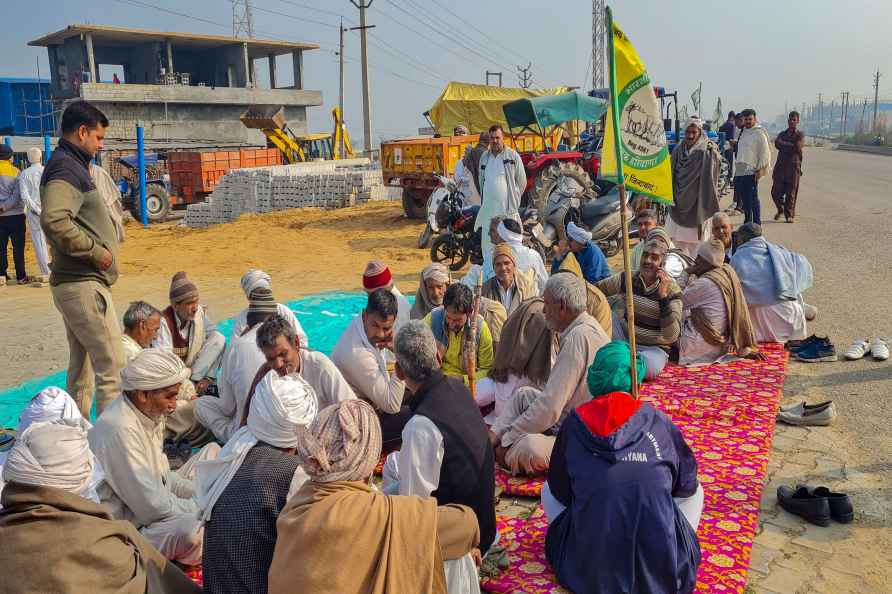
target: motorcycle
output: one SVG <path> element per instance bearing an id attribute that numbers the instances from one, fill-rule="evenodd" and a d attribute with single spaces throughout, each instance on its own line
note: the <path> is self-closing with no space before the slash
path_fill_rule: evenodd
<path id="1" fill-rule="evenodd" d="M 606 195 L 596 197 L 591 190 L 585 188 L 571 177 L 566 176 L 561 178 L 547 201 L 545 220 L 541 243 L 548 252 L 560 241 L 566 241 L 566 226 L 571 221 L 590 230 L 592 234 L 592 239 L 604 253 L 608 257 L 615 255 L 622 247 L 622 230 L 619 195 L 617 188 L 611 189 Z"/>
<path id="2" fill-rule="evenodd" d="M 483 261 L 481 242 L 482 228 L 474 232 L 476 218 L 480 207 L 476 205 L 464 207 L 464 198 L 452 179 L 437 176 L 441 185 L 431 195 L 428 206 L 428 222 L 421 236 L 428 235 L 428 239 L 435 233 L 439 233 L 431 245 L 431 261 L 446 264 L 453 271 L 460 270 L 469 260 L 473 264 L 482 265 Z M 523 244 L 537 250 L 546 262 L 549 253 L 545 247 L 544 230 L 537 210 L 533 208 L 524 208 L 519 212 L 524 236 Z M 425 247 L 422 242 L 419 237 L 419 247 Z"/>
<path id="3" fill-rule="evenodd" d="M 481 229 L 474 230 L 480 205 L 464 206 L 464 198 L 453 180 L 438 175 L 441 186 L 432 193 L 428 208 L 428 226 L 431 230 L 442 233 L 433 240 L 430 250 L 431 260 L 448 266 L 451 271 L 458 271 L 470 260 L 472 264 L 482 264 L 483 260 L 481 244 Z"/>

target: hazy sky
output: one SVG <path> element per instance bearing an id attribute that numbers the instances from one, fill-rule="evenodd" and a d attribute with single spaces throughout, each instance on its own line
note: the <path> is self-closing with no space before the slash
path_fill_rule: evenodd
<path id="1" fill-rule="evenodd" d="M 820 91 L 828 102 L 847 89 L 855 101 L 872 94 L 872 72 L 881 69 L 880 96 L 892 97 L 892 0 L 750 0 L 743 2 L 704 0 L 628 0 L 613 3 L 616 19 L 637 48 L 656 83 L 679 91 L 686 99 L 702 79 L 704 115 L 711 115 L 719 95 L 726 110 L 753 106 L 766 122 L 786 108 L 814 101 Z M 584 0 L 374 0 L 367 19 L 376 26 L 370 38 L 373 132 L 375 138 L 415 133 L 425 123 L 421 113 L 429 108 L 449 80 L 483 83 L 485 70 L 503 70 L 506 86 L 517 84 L 514 66 L 532 61 L 535 86 L 573 85 L 590 87 L 591 4 Z M 14 27 L 8 22 L 0 44 L 0 76 L 34 76 L 38 58 L 44 75 L 49 71 L 45 49 L 27 47 L 26 42 L 73 23 L 93 23 L 159 30 L 231 34 L 232 9 L 229 0 L 36 0 L 28 4 L 36 9 L 24 11 L 25 0 L 13 0 Z M 349 27 L 358 23 L 358 12 L 348 0 L 254 0 L 255 37 L 319 42 L 323 49 L 305 54 L 305 88 L 322 90 L 325 106 L 310 110 L 310 130 L 330 130 L 330 109 L 338 100 L 337 15 L 343 14 Z M 359 33 L 346 33 L 346 120 L 357 145 L 362 132 Z M 280 60 L 279 84 L 291 84 L 290 60 Z M 260 86 L 268 84 L 267 66 L 258 64 Z M 727 14 L 730 6 L 740 7 L 738 17 Z M 164 13 L 159 7 L 188 16 Z"/>

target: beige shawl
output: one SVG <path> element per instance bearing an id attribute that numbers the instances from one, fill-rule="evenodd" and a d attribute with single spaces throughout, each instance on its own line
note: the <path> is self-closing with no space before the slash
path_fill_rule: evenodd
<path id="1" fill-rule="evenodd" d="M 726 337 L 719 332 L 699 308 L 691 310 L 691 322 L 707 343 L 717 346 L 729 344 L 740 357 L 745 357 L 758 352 L 758 345 L 746 302 L 740 282 L 733 268 L 727 264 L 722 265 L 707 272 L 703 276 L 714 282 L 721 290 L 727 316 L 730 336 Z"/>
<path id="2" fill-rule="evenodd" d="M 276 525 L 278 535 L 273 559 L 269 572 L 269 594 L 313 593 L 400 594 L 447 594 L 443 561 L 437 535 L 437 505 L 435 499 L 384 495 L 359 482 L 308 482 L 295 494 L 282 511 Z"/>

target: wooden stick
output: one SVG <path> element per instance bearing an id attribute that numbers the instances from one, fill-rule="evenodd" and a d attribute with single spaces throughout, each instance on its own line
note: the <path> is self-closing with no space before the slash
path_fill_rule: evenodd
<path id="1" fill-rule="evenodd" d="M 626 189 L 624 184 L 618 185 L 621 208 L 622 243 L 624 266 L 624 278 L 626 307 L 627 335 L 630 351 L 632 395 L 635 399 L 639 398 L 637 371 L 636 362 L 637 355 L 636 348 L 635 321 L 632 281 L 631 254 L 629 243 Z"/>

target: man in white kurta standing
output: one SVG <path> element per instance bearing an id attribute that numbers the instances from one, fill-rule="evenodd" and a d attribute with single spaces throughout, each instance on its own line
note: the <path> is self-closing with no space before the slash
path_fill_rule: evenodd
<path id="1" fill-rule="evenodd" d="M 481 188 L 482 205 L 476 220 L 475 229 L 489 229 L 489 220 L 495 216 L 519 219 L 519 211 L 522 194 L 526 187 L 527 182 L 524 166 L 518 153 L 505 145 L 504 132 L 500 124 L 489 127 L 490 143 L 489 149 L 481 158 L 479 168 L 479 180 Z M 487 233 L 481 233 L 482 254 L 488 254 L 493 248 Z"/>
<path id="2" fill-rule="evenodd" d="M 18 178 L 19 191 L 25 211 L 27 226 L 29 230 L 39 268 L 40 274 L 32 285 L 37 286 L 44 286 L 48 284 L 50 271 L 48 250 L 45 236 L 40 224 L 41 203 L 40 198 L 40 182 L 44 169 L 42 162 L 42 152 L 39 148 L 33 147 L 28 149 L 27 156 L 29 167 L 22 171 Z"/>

